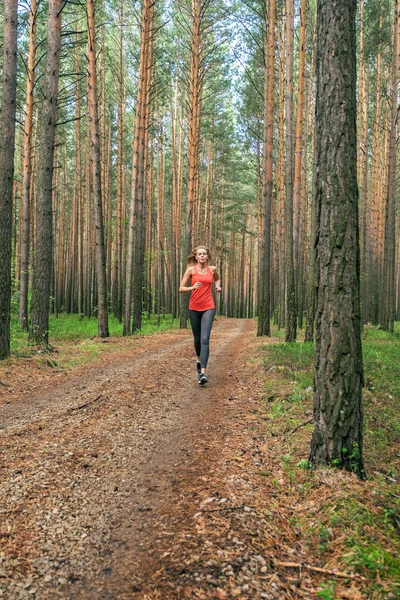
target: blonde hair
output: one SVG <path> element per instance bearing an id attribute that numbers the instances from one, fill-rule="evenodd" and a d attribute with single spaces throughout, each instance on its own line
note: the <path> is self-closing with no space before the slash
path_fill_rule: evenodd
<path id="1" fill-rule="evenodd" d="M 206 250 L 207 254 L 207 263 L 211 262 L 211 256 L 209 248 L 208 248 L 204 245 L 200 245 L 194 248 L 193 248 L 187 260 L 187 265 L 190 266 L 195 266 L 197 263 L 196 255 L 198 250 L 202 249 Z"/>

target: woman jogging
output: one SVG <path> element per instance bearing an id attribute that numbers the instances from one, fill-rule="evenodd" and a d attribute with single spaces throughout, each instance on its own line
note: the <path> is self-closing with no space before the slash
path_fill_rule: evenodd
<path id="1" fill-rule="evenodd" d="M 189 304 L 189 317 L 194 338 L 194 345 L 197 356 L 197 362 L 198 384 L 203 385 L 209 381 L 205 373 L 208 361 L 209 353 L 209 342 L 215 311 L 215 305 L 211 291 L 213 279 L 215 281 L 216 291 L 221 292 L 220 279 L 215 266 L 209 266 L 207 261 L 211 260 L 209 249 L 203 246 L 198 246 L 192 250 L 192 252 L 188 258 L 188 267 L 180 283 L 179 292 L 192 292 Z M 191 285 L 188 286 L 189 279 L 191 279 Z"/>

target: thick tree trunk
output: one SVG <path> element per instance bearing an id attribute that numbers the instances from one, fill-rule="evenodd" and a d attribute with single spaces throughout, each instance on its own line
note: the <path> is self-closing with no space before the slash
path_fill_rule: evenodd
<path id="1" fill-rule="evenodd" d="M 315 185 L 317 216 L 317 235 L 316 258 L 318 278 L 317 287 L 316 347 L 314 381 L 314 428 L 309 459 L 312 464 L 330 464 L 353 471 L 361 478 L 365 478 L 363 459 L 363 423 L 362 398 L 363 372 L 360 327 L 360 282 L 356 140 L 356 46 L 355 23 L 356 0 L 333 0 L 329 2 L 318 0 L 316 70 L 317 74 L 316 111 Z"/>
<path id="2" fill-rule="evenodd" d="M 2 109 L 0 115 L 0 237 L 1 241 L 0 250 L 0 360 L 10 355 L 10 324 L 11 302 L 11 252 L 13 188 L 15 134 L 16 96 L 17 74 L 17 0 L 5 0 L 4 5 L 3 67 L 2 88 Z"/>
<path id="3" fill-rule="evenodd" d="M 94 0 L 87 0 L 88 38 L 88 83 L 89 87 L 88 96 L 91 145 L 91 162 L 93 181 L 93 191 L 95 214 L 95 233 L 96 253 L 95 257 L 98 300 L 97 318 L 98 322 L 98 337 L 109 337 L 108 322 L 107 291 L 106 276 L 106 263 L 104 235 L 103 210 L 101 176 L 101 161 L 97 91 L 96 52 L 96 34 Z"/>
<path id="4" fill-rule="evenodd" d="M 35 265 L 32 286 L 31 318 L 29 339 L 33 342 L 48 347 L 50 295 L 52 264 L 53 238 L 53 183 L 55 130 L 57 113 L 57 104 L 60 56 L 61 46 L 61 13 L 63 5 L 63 0 L 50 0 L 49 5 L 47 33 L 47 51 L 43 87 L 43 101 L 40 118 L 37 186 L 36 211 L 36 242 Z"/>

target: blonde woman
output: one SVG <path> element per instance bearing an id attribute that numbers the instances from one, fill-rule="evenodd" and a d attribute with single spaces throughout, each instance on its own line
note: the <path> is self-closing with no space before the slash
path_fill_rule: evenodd
<path id="1" fill-rule="evenodd" d="M 215 313 L 215 303 L 211 292 L 213 280 L 215 283 L 215 288 L 217 292 L 221 292 L 220 278 L 215 266 L 209 266 L 208 263 L 211 259 L 209 249 L 204 246 L 199 246 L 193 249 L 188 259 L 186 271 L 180 283 L 179 292 L 191 292 L 189 307 L 189 317 L 194 338 L 194 345 L 197 356 L 197 364 L 198 382 L 201 386 L 208 382 L 206 371 L 209 355 L 209 341 Z"/>

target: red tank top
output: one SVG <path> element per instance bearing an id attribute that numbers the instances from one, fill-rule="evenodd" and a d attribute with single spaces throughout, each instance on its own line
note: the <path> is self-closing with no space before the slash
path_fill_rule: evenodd
<path id="1" fill-rule="evenodd" d="M 199 274 L 195 265 L 193 274 L 191 277 L 191 283 L 192 287 L 198 281 L 203 284 L 201 288 L 192 290 L 189 305 L 189 309 L 199 311 L 203 311 L 215 308 L 215 304 L 211 292 L 213 279 L 213 275 L 210 268 L 207 265 L 207 272 L 204 274 Z"/>

